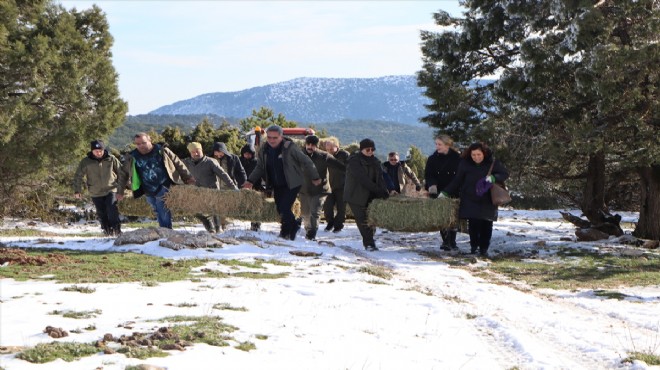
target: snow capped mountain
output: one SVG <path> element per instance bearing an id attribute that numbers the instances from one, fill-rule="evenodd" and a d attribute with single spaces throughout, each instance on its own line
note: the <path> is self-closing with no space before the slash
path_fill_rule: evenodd
<path id="1" fill-rule="evenodd" d="M 189 99 L 177 102 L 154 110 L 149 114 L 215 114 L 227 117 L 246 117 L 251 115 L 252 110 L 258 110 L 261 106 L 271 108 L 276 113 L 282 113 L 287 119 L 307 123 L 335 122 L 344 119 L 380 120 L 410 124 L 419 124 L 419 118 L 428 113 L 423 106 L 431 101 L 422 95 L 423 89 L 417 86 L 416 77 L 412 76 L 390 76 L 375 78 L 297 78 L 289 81 L 233 92 L 221 92 L 205 94 Z"/>

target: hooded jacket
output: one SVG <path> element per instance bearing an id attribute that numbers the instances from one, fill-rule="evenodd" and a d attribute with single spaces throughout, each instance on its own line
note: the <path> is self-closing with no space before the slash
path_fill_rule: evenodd
<path id="1" fill-rule="evenodd" d="M 215 189 L 219 189 L 220 185 L 217 179 L 221 179 L 227 187 L 234 190 L 238 189 L 234 182 L 223 168 L 219 165 L 217 161 L 206 156 L 203 156 L 200 160 L 196 162 L 190 157 L 184 159 L 183 162 L 196 180 L 196 185 L 202 187 Z"/>
<path id="2" fill-rule="evenodd" d="M 238 156 L 231 153 L 228 150 L 225 143 L 219 142 L 215 142 L 213 148 L 213 152 L 218 151 L 223 153 L 224 157 L 220 159 L 215 157 L 213 158 L 221 164 L 226 164 L 227 172 L 233 181 L 240 187 L 244 184 L 247 178 L 246 173 L 244 169 Z"/>
<path id="3" fill-rule="evenodd" d="M 345 171 L 345 165 L 331 155 L 324 151 L 316 149 L 312 154 L 307 153 L 305 149 L 305 153 L 311 159 L 322 181 L 319 185 L 312 185 L 312 179 L 309 173 L 305 172 L 305 181 L 300 191 L 301 194 L 309 195 L 313 196 L 325 193 L 327 194 L 330 190 L 327 178 L 329 169 L 334 168 Z"/>
<path id="4" fill-rule="evenodd" d="M 386 199 L 389 195 L 383 175 L 383 169 L 379 160 L 374 156 L 369 157 L 364 155 L 359 151 L 350 155 L 347 166 L 346 173 L 346 180 L 344 188 L 344 200 L 348 203 L 355 204 L 361 206 L 367 206 L 371 200 L 378 198 Z"/>
<path id="5" fill-rule="evenodd" d="M 91 151 L 80 162 L 75 173 L 73 181 L 73 188 L 75 193 L 81 193 L 83 186 L 83 176 L 86 180 L 85 185 L 91 197 L 101 197 L 117 190 L 119 174 L 121 171 L 121 165 L 120 161 L 106 150 L 105 150 L 102 158 L 98 159 L 93 155 Z"/>
<path id="6" fill-rule="evenodd" d="M 308 156 L 304 154 L 302 149 L 289 138 L 285 137 L 281 143 L 281 156 L 286 182 L 289 189 L 293 189 L 302 185 L 304 181 L 304 174 L 306 171 L 312 180 L 319 179 L 320 177 L 317 170 L 312 161 Z M 262 177 L 266 182 L 267 186 L 272 186 L 271 181 L 268 177 L 268 171 L 265 165 L 268 163 L 267 152 L 268 143 L 261 145 L 257 156 L 258 162 L 255 168 L 247 180 L 254 185 L 261 181 Z"/>

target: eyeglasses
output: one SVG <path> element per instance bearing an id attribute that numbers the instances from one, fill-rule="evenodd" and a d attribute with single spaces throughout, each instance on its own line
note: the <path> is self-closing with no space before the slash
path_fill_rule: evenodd
<path id="1" fill-rule="evenodd" d="M 365 148 L 364 150 L 367 152 L 375 152 L 375 148 Z"/>

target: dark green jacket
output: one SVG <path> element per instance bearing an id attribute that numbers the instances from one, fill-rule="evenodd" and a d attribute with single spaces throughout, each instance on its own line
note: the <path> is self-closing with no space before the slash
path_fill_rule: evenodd
<path id="1" fill-rule="evenodd" d="M 314 196 L 325 193 L 327 194 L 330 190 L 327 178 L 329 168 L 336 168 L 345 171 L 345 164 L 341 162 L 327 152 L 316 149 L 310 156 L 305 150 L 305 154 L 312 160 L 321 180 L 321 184 L 317 185 L 312 185 L 312 179 L 309 173 L 305 172 L 305 181 L 300 191 L 301 194 L 310 195 Z"/>
<path id="2" fill-rule="evenodd" d="M 320 177 L 311 159 L 302 152 L 304 151 L 290 139 L 285 137 L 282 143 L 282 157 L 285 177 L 289 190 L 303 185 L 304 179 L 304 173 L 307 172 L 311 179 L 319 179 Z M 260 182 L 262 178 L 266 181 L 267 186 L 271 185 L 268 178 L 268 172 L 265 166 L 267 162 L 266 153 L 266 148 L 269 144 L 265 143 L 259 147 L 257 155 L 258 164 L 249 177 L 248 181 L 254 185 Z"/>
<path id="3" fill-rule="evenodd" d="M 349 158 L 349 154 L 346 150 L 339 149 L 333 156 L 340 162 L 345 166 L 342 168 L 331 166 L 328 169 L 329 175 L 329 179 L 330 187 L 332 191 L 343 191 L 345 182 L 346 170 L 346 166 Z"/>
<path id="4" fill-rule="evenodd" d="M 374 156 L 368 157 L 357 151 L 349 157 L 346 172 L 346 180 L 344 190 L 344 200 L 348 203 L 355 204 L 361 206 L 367 206 L 371 200 L 378 198 L 386 199 L 389 195 L 383 176 L 383 169 L 379 160 Z"/>
<path id="5" fill-rule="evenodd" d="M 183 161 L 192 175 L 196 180 L 196 186 L 215 189 L 220 189 L 220 185 L 218 179 L 222 180 L 228 188 L 238 190 L 235 183 L 228 174 L 215 159 L 205 156 L 200 159 L 199 163 L 195 163 L 192 158 L 185 158 Z"/>
<path id="6" fill-rule="evenodd" d="M 104 155 L 101 160 L 94 158 L 91 152 L 84 158 L 80 161 L 73 180 L 73 188 L 75 193 L 82 193 L 83 187 L 83 178 L 85 178 L 85 185 L 91 197 L 100 197 L 117 191 L 118 180 L 121 164 L 117 158 L 105 151 Z"/>

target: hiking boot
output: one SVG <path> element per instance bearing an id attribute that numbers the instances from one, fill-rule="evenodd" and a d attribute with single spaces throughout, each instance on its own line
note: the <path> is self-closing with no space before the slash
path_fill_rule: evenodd
<path id="1" fill-rule="evenodd" d="M 334 233 L 338 233 L 342 231 L 343 227 L 335 227 L 333 231 Z"/>
<path id="2" fill-rule="evenodd" d="M 305 236 L 306 239 L 309 240 L 316 240 L 315 238 L 317 233 L 317 229 L 311 229 L 309 230 L 308 230 Z"/>
<path id="3" fill-rule="evenodd" d="M 325 228 L 324 230 L 327 232 L 328 232 L 332 231 L 334 226 L 333 223 L 329 222 Z"/>
<path id="4" fill-rule="evenodd" d="M 259 231 L 261 226 L 261 223 L 259 222 L 251 222 L 251 227 L 249 228 L 253 231 Z"/>
<path id="5" fill-rule="evenodd" d="M 374 245 L 376 244 L 373 244 L 365 246 L 365 250 L 368 251 L 373 252 L 371 251 L 376 251 L 380 250 Z"/>
<path id="6" fill-rule="evenodd" d="M 440 248 L 441 250 L 446 251 L 450 251 L 450 247 L 446 244 L 443 243 Z"/>
<path id="7" fill-rule="evenodd" d="M 478 248 L 476 247 L 471 247 L 470 254 L 476 254 Z"/>

